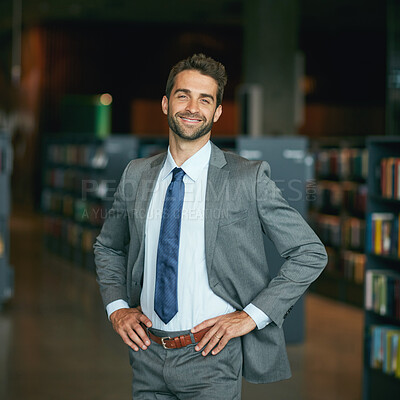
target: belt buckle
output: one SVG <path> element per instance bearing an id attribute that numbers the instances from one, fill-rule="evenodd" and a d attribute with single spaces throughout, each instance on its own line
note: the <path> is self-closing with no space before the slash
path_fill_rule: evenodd
<path id="1" fill-rule="evenodd" d="M 168 340 L 172 338 L 170 337 L 161 337 L 161 343 L 164 349 L 168 349 L 170 348 L 166 347 L 165 340 Z"/>

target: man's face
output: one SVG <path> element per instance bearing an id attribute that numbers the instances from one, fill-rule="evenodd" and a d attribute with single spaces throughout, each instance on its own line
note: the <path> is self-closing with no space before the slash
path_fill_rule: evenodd
<path id="1" fill-rule="evenodd" d="M 167 116 L 170 129 L 173 133 L 182 139 L 189 140 L 196 140 L 210 133 L 213 123 L 218 120 L 222 112 L 222 107 L 220 104 L 216 109 L 217 82 L 212 78 L 202 74 L 194 70 L 186 70 L 181 72 L 176 76 L 175 83 L 171 91 L 169 102 L 165 95 L 162 100 L 162 107 L 163 111 Z"/>

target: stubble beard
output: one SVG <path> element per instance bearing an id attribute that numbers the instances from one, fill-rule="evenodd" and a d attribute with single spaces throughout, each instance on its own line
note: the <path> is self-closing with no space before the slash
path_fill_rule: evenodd
<path id="1" fill-rule="evenodd" d="M 169 126 L 172 131 L 180 138 L 185 140 L 192 141 L 196 140 L 204 136 L 212 130 L 214 114 L 208 123 L 204 123 L 200 126 L 190 131 L 191 133 L 188 134 L 189 129 L 182 126 L 179 124 L 180 117 L 194 118 L 201 119 L 204 121 L 207 121 L 203 117 L 199 117 L 199 116 L 195 114 L 185 113 L 177 113 L 173 117 L 169 111 L 168 112 L 167 117 Z"/>

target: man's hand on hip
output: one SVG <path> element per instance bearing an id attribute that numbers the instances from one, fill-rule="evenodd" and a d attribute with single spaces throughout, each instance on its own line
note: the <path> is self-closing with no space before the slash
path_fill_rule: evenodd
<path id="1" fill-rule="evenodd" d="M 230 339 L 244 335 L 253 330 L 256 326 L 256 324 L 252 318 L 245 311 L 238 311 L 207 320 L 196 326 L 190 332 L 195 333 L 210 326 L 210 329 L 204 336 L 200 342 L 196 345 L 195 350 L 199 351 L 206 345 L 201 355 L 205 356 L 212 350 L 211 354 L 216 355 L 226 346 Z"/>
<path id="2" fill-rule="evenodd" d="M 121 337 L 125 343 L 135 351 L 139 351 L 139 348 L 146 350 L 150 343 L 149 339 L 144 328 L 142 327 L 141 323 L 145 324 L 148 328 L 152 326 L 151 322 L 141 311 L 141 307 L 136 308 L 123 308 L 115 311 L 109 316 L 114 329 Z"/>

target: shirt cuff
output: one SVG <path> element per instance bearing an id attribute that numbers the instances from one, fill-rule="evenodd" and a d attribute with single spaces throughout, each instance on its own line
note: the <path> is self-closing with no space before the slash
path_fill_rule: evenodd
<path id="1" fill-rule="evenodd" d="M 244 311 L 253 319 L 256 324 L 258 329 L 262 329 L 266 326 L 272 322 L 272 320 L 262 311 L 257 307 L 250 303 L 242 310 Z"/>
<path id="2" fill-rule="evenodd" d="M 119 299 L 120 300 L 116 300 L 108 304 L 106 307 L 107 314 L 109 320 L 111 314 L 119 309 L 128 308 L 130 308 L 128 304 L 125 300 Z"/>

